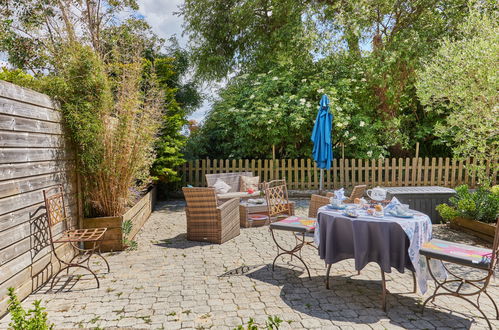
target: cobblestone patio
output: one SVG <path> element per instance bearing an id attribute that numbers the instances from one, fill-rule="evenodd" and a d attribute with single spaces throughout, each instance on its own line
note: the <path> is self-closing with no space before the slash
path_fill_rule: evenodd
<path id="1" fill-rule="evenodd" d="M 378 265 L 370 264 L 358 276 L 351 261 L 340 262 L 332 267 L 332 290 L 324 289 L 325 268 L 314 249 L 306 248 L 303 254 L 311 267 L 312 279 L 308 278 L 301 268 L 289 266 L 287 259 L 282 259 L 273 273 L 270 266 L 276 251 L 267 227 L 242 229 L 240 236 L 222 245 L 216 245 L 186 241 L 185 236 L 185 214 L 183 201 L 159 202 L 155 211 L 137 237 L 138 250 L 109 254 L 108 259 L 111 266 L 111 274 L 100 274 L 101 288 L 96 290 L 94 280 L 88 276 L 62 277 L 58 283 L 59 293 L 53 293 L 44 288 L 24 301 L 23 306 L 27 307 L 37 298 L 47 307 L 49 319 L 58 328 L 110 328 L 114 327 L 168 329 L 230 329 L 248 322 L 251 316 L 261 326 L 269 316 L 277 316 L 283 320 L 281 329 L 319 328 L 328 329 L 450 329 L 486 329 L 486 322 L 477 316 L 478 312 L 457 298 L 440 298 L 421 315 L 422 296 L 412 293 L 412 278 L 409 273 L 401 274 L 395 271 L 387 276 L 389 291 L 389 310 L 385 314 L 380 308 L 380 274 Z M 443 226 L 435 226 L 434 236 L 476 244 L 470 236 L 454 232 Z M 307 201 L 297 200 L 297 213 L 306 215 Z M 490 292 L 493 297 L 499 297 L 499 287 L 496 281 L 491 283 Z M 493 318 L 494 313 L 491 304 L 484 300 L 484 311 Z M 6 328 L 9 321 L 8 316 L 0 320 L 0 328 Z M 294 242 L 290 233 L 283 233 L 281 238 Z M 499 329 L 499 321 L 493 320 L 493 325 Z"/>

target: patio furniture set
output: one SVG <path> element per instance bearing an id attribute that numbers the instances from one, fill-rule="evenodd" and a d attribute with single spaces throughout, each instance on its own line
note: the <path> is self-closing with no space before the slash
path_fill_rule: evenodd
<path id="1" fill-rule="evenodd" d="M 207 182 L 212 187 L 184 187 L 183 191 L 186 199 L 187 239 L 221 244 L 239 235 L 241 227 L 261 226 L 267 224 L 278 251 L 272 263 L 272 270 L 279 257 L 288 255 L 301 261 L 310 279 L 311 273 L 300 252 L 307 245 L 317 250 L 319 256 L 326 264 L 326 289 L 330 289 L 329 278 L 332 265 L 339 261 L 351 258 L 355 259 L 355 268 L 359 273 L 369 262 L 375 262 L 380 266 L 382 287 L 381 302 L 382 309 L 386 311 L 388 293 L 385 276 L 393 267 L 402 273 L 407 269 L 412 272 L 414 281 L 413 292 L 419 288 L 423 295 L 427 290 L 427 278 L 433 279 L 436 284 L 434 291 L 424 302 L 423 307 L 441 296 L 452 296 L 466 301 L 478 310 L 492 329 L 492 325 L 480 305 L 480 298 L 485 295 L 494 307 L 496 319 L 499 319 L 499 308 L 487 290 L 490 281 L 497 269 L 499 258 L 499 218 L 496 226 L 495 239 L 491 250 L 439 240 L 432 238 L 432 221 L 426 214 L 412 210 L 413 214 L 410 218 L 401 218 L 386 214 L 380 217 L 374 216 L 358 205 L 358 199 L 363 197 L 366 186 L 356 186 L 344 203 L 358 209 L 356 217 L 351 217 L 342 210 L 330 207 L 330 199 L 333 194 L 311 196 L 308 217 L 294 216 L 294 203 L 289 200 L 285 179 L 261 183 L 249 172 L 236 173 L 207 175 Z M 103 259 L 109 273 L 109 264 L 98 248 L 107 228 L 79 229 L 67 228 L 67 218 L 63 187 L 58 186 L 43 191 L 46 211 L 48 237 L 55 257 L 60 262 L 60 268 L 52 278 L 51 290 L 59 274 L 72 268 L 81 268 L 93 275 L 99 288 L 99 279 L 90 266 L 90 259 L 95 255 Z M 465 278 L 445 263 L 480 270 L 484 276 Z M 290 250 L 280 243 L 274 231 L 285 231 L 294 234 L 295 244 Z M 73 257 L 68 262 L 57 253 L 57 244 L 70 244 L 74 251 Z M 53 229 L 64 229 L 60 235 L 55 236 Z M 250 199 L 264 196 L 256 200 Z"/>
<path id="2" fill-rule="evenodd" d="M 405 270 L 411 270 L 414 282 L 413 292 L 427 293 L 427 279 L 433 279 L 436 284 L 434 291 L 424 303 L 423 308 L 437 297 L 447 295 L 465 300 L 478 310 L 492 329 L 492 325 L 480 306 L 479 300 L 483 293 L 491 302 L 499 320 L 499 310 L 494 300 L 487 291 L 490 280 L 497 268 L 499 256 L 499 218 L 496 227 L 495 240 L 491 250 L 439 240 L 432 238 L 432 219 L 424 213 L 412 210 L 410 218 L 389 214 L 374 215 L 358 203 L 366 190 L 366 186 L 357 186 L 343 203 L 356 210 L 354 216 L 329 204 L 332 193 L 323 196 L 312 194 L 308 217 L 294 216 L 294 205 L 289 199 L 285 180 L 277 180 L 262 184 L 248 172 L 225 174 L 211 174 L 209 180 L 207 175 L 208 188 L 183 187 L 186 199 L 187 239 L 219 243 L 223 243 L 239 235 L 240 227 L 251 227 L 255 225 L 269 224 L 269 230 L 279 251 L 272 263 L 272 270 L 279 257 L 288 255 L 301 261 L 310 279 L 310 272 L 306 262 L 301 255 L 301 250 L 307 246 L 317 249 L 319 257 L 326 262 L 326 288 L 329 289 L 329 276 L 333 264 L 346 259 L 355 259 L 355 268 L 359 273 L 369 262 L 375 262 L 380 266 L 382 287 L 381 308 L 387 311 L 387 290 L 385 276 L 393 267 L 403 274 Z M 480 270 L 485 274 L 479 278 L 465 278 L 448 267 L 449 263 Z M 296 243 L 290 250 L 282 245 L 275 234 L 276 230 L 291 232 Z M 247 191 L 240 188 L 245 176 L 251 177 L 254 186 Z M 218 189 L 224 184 L 216 184 L 229 176 L 233 185 L 228 191 Z M 265 200 L 256 204 L 250 198 L 265 195 Z M 477 302 L 472 302 L 471 297 L 475 297 Z"/>

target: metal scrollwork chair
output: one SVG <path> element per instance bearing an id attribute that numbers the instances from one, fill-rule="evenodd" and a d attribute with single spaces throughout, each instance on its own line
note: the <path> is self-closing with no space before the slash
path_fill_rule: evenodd
<path id="1" fill-rule="evenodd" d="M 309 216 L 312 215 L 314 217 L 303 217 L 291 215 L 286 185 L 284 180 L 284 184 L 272 185 L 268 185 L 264 192 L 267 200 L 268 212 L 271 222 L 269 227 L 273 239 L 278 249 L 278 254 L 274 259 L 272 265 L 272 271 L 275 267 L 275 263 L 280 256 L 287 254 L 300 260 L 305 267 L 309 278 L 311 278 L 309 268 L 301 256 L 301 249 L 306 245 L 313 246 L 313 241 L 307 241 L 305 236 L 313 234 L 315 227 L 317 211 L 319 207 L 328 203 L 328 198 L 316 195 L 312 195 L 309 211 Z M 296 239 L 296 244 L 292 249 L 287 249 L 280 245 L 275 236 L 274 230 L 290 231 L 294 233 Z"/>
<path id="2" fill-rule="evenodd" d="M 482 315 L 485 319 L 490 329 L 493 329 L 489 320 L 480 307 L 479 299 L 482 293 L 489 298 L 493 305 L 496 315 L 496 319 L 499 319 L 499 310 L 492 296 L 487 292 L 487 288 L 493 275 L 498 265 L 499 253 L 499 218 L 498 218 L 495 231 L 495 236 L 492 250 L 435 239 L 423 245 L 420 254 L 426 257 L 430 274 L 435 282 L 436 287 L 433 293 L 423 304 L 423 312 L 426 305 L 430 300 L 434 302 L 435 298 L 441 296 L 453 296 L 465 300 L 476 308 Z M 467 278 L 457 274 L 444 264 L 444 268 L 450 276 L 444 279 L 439 279 L 432 270 L 430 260 L 434 259 L 480 270 L 486 273 L 480 275 L 479 278 Z M 476 296 L 476 304 L 468 298 Z"/>
<path id="3" fill-rule="evenodd" d="M 60 264 L 60 269 L 53 277 L 50 288 L 53 288 L 55 280 L 60 273 L 65 270 L 69 273 L 69 268 L 82 268 L 90 272 L 94 277 L 97 282 L 98 289 L 100 285 L 97 275 L 91 269 L 89 263 L 91 257 L 95 254 L 104 260 L 109 273 L 110 267 L 105 257 L 101 255 L 99 247 L 107 228 L 75 229 L 64 230 L 58 238 L 54 238 L 53 227 L 59 225 L 69 224 L 68 218 L 66 212 L 64 198 L 64 193 L 62 185 L 49 189 L 43 191 L 44 199 L 47 215 L 49 237 L 54 255 Z M 55 244 L 64 244 L 69 243 L 75 251 L 73 258 L 68 262 L 66 261 L 57 254 L 57 250 Z M 53 189 L 57 189 L 60 191 L 49 195 L 48 192 Z M 89 248 L 80 246 L 80 244 L 86 244 Z M 77 261 L 79 256 L 84 256 L 81 260 Z"/>

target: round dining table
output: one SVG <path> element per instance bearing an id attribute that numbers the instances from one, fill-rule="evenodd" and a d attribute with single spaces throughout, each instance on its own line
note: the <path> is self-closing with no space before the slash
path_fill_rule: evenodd
<path id="1" fill-rule="evenodd" d="M 382 308 L 386 311 L 386 297 L 388 292 L 386 286 L 385 273 L 391 273 L 392 267 L 402 273 L 407 269 L 412 272 L 414 281 L 414 292 L 416 292 L 417 283 L 422 294 L 426 293 L 428 276 L 425 265 L 419 255 L 419 251 L 424 243 L 432 239 L 432 226 L 431 219 L 426 215 L 420 212 L 411 210 L 413 216 L 408 218 L 397 217 L 390 215 L 385 215 L 378 217 L 371 215 L 367 211 L 353 204 L 347 206 L 351 208 L 356 208 L 357 217 L 347 216 L 345 210 L 334 209 L 329 205 L 321 207 L 318 211 L 317 222 L 314 235 L 314 239 L 320 257 L 327 264 L 326 285 L 329 289 L 329 276 L 332 265 L 346 259 L 355 259 L 355 269 L 360 272 L 369 262 L 375 262 L 380 266 L 382 281 Z"/>

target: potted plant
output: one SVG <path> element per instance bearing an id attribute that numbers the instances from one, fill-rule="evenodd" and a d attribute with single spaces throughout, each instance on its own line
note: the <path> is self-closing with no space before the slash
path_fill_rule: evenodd
<path id="1" fill-rule="evenodd" d="M 436 208 L 439 213 L 445 221 L 449 221 L 452 228 L 457 228 L 473 234 L 488 241 L 492 241 L 494 236 L 496 219 L 499 214 L 499 186 L 495 186 L 491 188 L 485 187 L 480 187 L 474 191 L 470 190 L 467 185 L 461 185 L 456 188 L 456 195 L 450 198 L 450 205 L 446 204 L 439 204 Z"/>
<path id="2" fill-rule="evenodd" d="M 100 245 L 101 251 L 117 251 L 134 245 L 133 239 L 150 215 L 154 205 L 155 189 L 150 187 L 151 180 L 150 169 L 155 158 L 154 147 L 164 113 L 164 96 L 155 73 L 155 67 L 140 56 L 140 47 L 136 47 L 137 54 L 131 54 L 126 64 L 118 62 L 106 63 L 89 48 L 84 48 L 78 53 L 87 54 L 89 65 L 82 65 L 81 56 L 67 56 L 64 73 L 67 77 L 67 95 L 74 97 L 75 91 L 82 89 L 81 81 L 95 82 L 92 78 L 98 74 L 99 90 L 92 88 L 84 89 L 84 101 L 63 104 L 68 124 L 72 131 L 72 139 L 78 152 L 78 168 L 81 180 L 82 201 L 84 217 L 81 224 L 81 228 L 108 228 Z M 85 116 L 81 115 L 81 109 L 90 109 Z M 73 76 L 79 74 L 78 79 Z"/>

